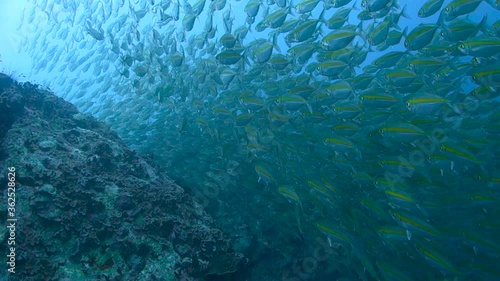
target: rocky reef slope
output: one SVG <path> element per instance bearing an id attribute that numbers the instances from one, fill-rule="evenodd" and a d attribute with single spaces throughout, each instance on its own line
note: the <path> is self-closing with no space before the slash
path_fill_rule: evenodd
<path id="1" fill-rule="evenodd" d="M 213 221 L 191 197 L 181 188 L 130 149 L 105 125 L 77 111 L 75 107 L 49 92 L 28 83 L 20 84 L 0 73 L 0 182 L 4 195 L 0 205 L 0 218 L 8 218 L 8 182 L 15 179 L 15 231 L 5 226 L 0 228 L 0 252 L 5 257 L 10 251 L 9 239 L 14 231 L 15 239 L 15 274 L 2 270 L 1 279 L 18 280 L 197 280 L 224 278 L 228 280 L 242 268 L 246 260 L 242 255 L 232 250 L 231 243 L 220 230 L 214 227 Z M 14 175 L 8 175 L 9 169 L 15 169 Z"/>

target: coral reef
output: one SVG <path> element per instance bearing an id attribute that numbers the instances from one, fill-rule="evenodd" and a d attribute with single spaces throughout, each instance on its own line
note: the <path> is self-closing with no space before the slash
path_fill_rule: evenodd
<path id="1" fill-rule="evenodd" d="M 230 242 L 220 230 L 215 227 L 212 219 L 183 189 L 130 149 L 104 124 L 78 112 L 75 107 L 49 92 L 29 83 L 19 84 L 6 75 L 0 74 L 0 166 L 2 170 L 0 181 L 2 187 L 7 186 L 7 167 L 16 167 L 16 212 L 17 218 L 16 263 L 17 273 L 9 276 L 11 280 L 202 280 L 206 276 L 233 274 L 247 262 L 243 255 L 233 250 Z M 7 228 L 1 227 L 0 253 L 8 253 Z M 0 216 L 4 219 L 7 215 L 7 201 L 0 202 Z"/>

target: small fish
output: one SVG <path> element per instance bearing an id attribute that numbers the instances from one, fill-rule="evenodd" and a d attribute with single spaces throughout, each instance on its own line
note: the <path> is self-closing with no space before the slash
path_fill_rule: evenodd
<path id="1" fill-rule="evenodd" d="M 436 113 L 440 109 L 441 109 L 443 105 L 449 104 L 448 100 L 436 95 L 427 93 L 417 92 L 417 93 L 410 95 L 406 101 L 406 105 L 409 110 L 417 114 L 432 114 Z"/>
<path id="2" fill-rule="evenodd" d="M 273 28 L 273 29 L 281 27 L 285 21 L 287 16 L 289 13 L 289 9 L 287 8 L 281 8 L 274 11 L 270 14 L 266 16 L 262 22 L 263 26 Z"/>
<path id="3" fill-rule="evenodd" d="M 352 239 L 344 230 L 340 229 L 340 227 L 333 227 L 326 223 L 321 222 L 317 222 L 316 224 L 317 228 L 333 241 L 340 243 L 350 243 Z"/>
<path id="4" fill-rule="evenodd" d="M 279 186 L 278 187 L 278 191 L 289 201 L 294 204 L 302 205 L 300 199 L 292 185 L 281 185 Z"/>
<path id="5" fill-rule="evenodd" d="M 445 21 L 450 21 L 460 16 L 468 14 L 473 12 L 479 5 L 484 0 L 452 0 L 444 9 L 442 12 L 443 17 L 444 16 Z M 494 6 L 493 2 L 489 0 L 485 2 L 487 2 L 491 3 L 493 7 Z"/>
<path id="6" fill-rule="evenodd" d="M 497 46 L 500 46 L 500 38 L 496 37 L 483 36 L 479 37 L 474 37 L 460 43 L 458 47 L 461 52 L 467 55 L 473 56 L 484 57 L 489 57 L 494 56 L 500 52 L 500 48 Z"/>
<path id="7" fill-rule="evenodd" d="M 290 46 L 290 43 L 297 43 L 301 42 L 314 40 L 316 37 L 316 35 L 320 29 L 317 24 L 324 21 L 323 16 L 325 10 L 323 10 L 320 15 L 318 19 L 308 20 L 298 24 L 285 38 L 286 43 Z"/>
<path id="8" fill-rule="evenodd" d="M 443 67 L 447 64 L 447 62 L 440 58 L 428 57 L 418 56 L 420 57 L 416 57 L 409 61 L 408 66 L 414 71 L 419 74 L 424 73 L 432 73 L 438 70 Z"/>
<path id="9" fill-rule="evenodd" d="M 224 47 L 225 48 L 230 49 L 234 47 L 237 41 L 237 38 L 233 35 L 230 33 L 226 33 L 219 39 L 220 41 L 220 42 Z"/>
<path id="10" fill-rule="evenodd" d="M 266 184 L 268 183 L 276 181 L 276 180 L 270 172 L 262 165 L 255 165 L 255 170 L 259 178 L 258 181 L 259 183 L 262 179 Z"/>
<path id="11" fill-rule="evenodd" d="M 198 0 L 192 7 L 192 12 L 197 16 L 199 16 L 202 12 L 205 6 L 205 4 L 206 0 Z"/>
<path id="12" fill-rule="evenodd" d="M 361 102 L 362 106 L 366 108 L 387 108 L 393 106 L 397 101 L 398 103 L 398 99 L 391 95 L 376 90 L 370 89 L 367 90 L 362 92 L 359 95 Z"/>
<path id="13" fill-rule="evenodd" d="M 440 36 L 447 40 L 455 42 L 467 40 L 469 38 L 475 36 L 480 30 L 487 35 L 489 27 L 487 23 L 487 16 L 485 15 L 478 25 L 466 19 L 458 18 L 452 21 L 447 25 L 443 26 Z"/>
<path id="14" fill-rule="evenodd" d="M 102 29 L 102 28 L 98 30 L 93 28 L 91 25 L 91 21 L 87 19 L 86 24 L 87 22 L 87 30 L 88 34 L 92 36 L 95 39 L 99 41 L 104 40 L 104 32 Z"/>
<path id="15" fill-rule="evenodd" d="M 312 108 L 308 102 L 302 97 L 298 95 L 288 95 L 286 96 L 282 96 L 277 99 L 278 104 L 283 106 L 286 110 L 292 111 L 296 111 L 303 107 L 305 104 L 312 115 L 313 111 Z"/>
<path id="16" fill-rule="evenodd" d="M 247 109 L 251 111 L 257 111 L 261 109 L 265 106 L 265 103 L 259 99 L 254 97 L 244 96 L 239 98 L 240 102 L 246 109 Z"/>
<path id="17" fill-rule="evenodd" d="M 175 52 L 171 54 L 170 55 L 169 57 L 172 64 L 172 66 L 177 67 L 181 66 L 184 60 L 184 54 L 180 52 Z"/>
<path id="18" fill-rule="evenodd" d="M 478 68 L 474 68 L 471 72 L 471 77 L 474 82 L 487 88 L 491 92 L 490 96 L 497 95 L 499 94 L 500 83 L 499 82 L 500 76 L 500 72 L 499 63 L 494 63 L 496 64 L 489 65 L 485 67 Z"/>
<path id="19" fill-rule="evenodd" d="M 378 259 L 376 263 L 382 274 L 385 278 L 385 280 L 390 280 L 409 281 L 414 281 L 415 279 L 401 268 L 396 267 L 393 263 L 388 263 Z"/>
<path id="20" fill-rule="evenodd" d="M 317 68 L 319 73 L 324 76 L 331 77 L 339 77 L 340 74 L 347 68 L 349 68 L 349 65 L 342 61 L 336 60 L 330 60 L 332 61 L 327 61 L 319 63 L 318 62 Z"/>
<path id="21" fill-rule="evenodd" d="M 392 51 L 390 52 L 385 54 L 381 56 L 373 61 L 373 64 L 379 68 L 387 68 L 391 67 L 395 65 L 406 55 L 407 55 L 407 52 L 396 51 Z"/>
<path id="22" fill-rule="evenodd" d="M 371 13 L 379 11 L 390 7 L 394 4 L 395 0 L 362 0 L 361 4 L 362 8 Z"/>
<path id="23" fill-rule="evenodd" d="M 335 194 L 332 194 L 330 190 L 324 187 L 323 185 L 319 184 L 312 180 L 308 180 L 307 184 L 312 188 L 311 192 L 313 192 L 313 191 L 320 194 L 321 196 L 325 196 L 328 198 L 332 197 Z"/>
<path id="24" fill-rule="evenodd" d="M 396 206 L 401 207 L 401 205 L 412 204 L 413 207 L 415 203 L 414 201 L 410 195 L 400 191 L 389 190 L 385 190 L 385 192 L 389 200 L 394 201 Z"/>
<path id="25" fill-rule="evenodd" d="M 410 240 L 407 236 L 407 232 L 405 229 L 398 226 L 385 226 L 377 229 L 377 231 L 382 238 L 387 241 L 405 241 Z"/>
<path id="26" fill-rule="evenodd" d="M 381 48 L 378 50 L 382 51 L 388 48 L 388 47 L 398 45 L 403 37 L 407 38 L 407 33 L 408 27 L 404 27 L 406 28 L 402 31 L 394 30 L 389 31 L 387 38 L 383 45 L 387 47 L 385 49 Z"/>
<path id="27" fill-rule="evenodd" d="M 417 243 L 416 242 L 415 247 L 420 254 L 427 260 L 432 264 L 438 268 L 446 273 L 451 274 L 455 274 L 455 275 L 459 274 L 459 272 L 455 267 L 448 259 L 448 258 L 435 249 L 428 247 L 422 243 Z"/>
<path id="28" fill-rule="evenodd" d="M 137 65 L 139 66 L 135 67 L 134 71 L 136 75 L 140 77 L 144 77 L 148 72 L 149 69 L 148 66 L 144 65 Z"/>
<path id="29" fill-rule="evenodd" d="M 390 28 L 395 26 L 391 17 L 386 17 L 386 19 L 382 22 L 372 28 L 369 32 L 366 37 L 368 41 L 370 44 L 375 46 L 380 44 L 384 42 L 387 38 L 389 31 Z"/>
<path id="30" fill-rule="evenodd" d="M 280 70 L 284 70 L 290 63 L 290 61 L 285 55 L 279 54 L 273 54 L 269 60 L 270 61 L 268 61 L 272 68 L 272 69 L 280 71 Z"/>
<path id="31" fill-rule="evenodd" d="M 175 22 L 176 21 L 180 19 L 180 16 L 179 18 L 180 7 L 179 0 L 177 0 L 176 4 L 175 2 L 172 10 L 172 15 L 171 15 Z"/>
<path id="32" fill-rule="evenodd" d="M 353 41 L 356 36 L 358 36 L 358 33 L 354 31 L 343 29 L 339 30 L 335 30 L 326 35 L 321 41 L 321 45 L 327 50 L 333 51 L 338 50 L 339 50 L 346 47 Z"/>
<path id="33" fill-rule="evenodd" d="M 420 24 L 410 32 L 406 38 L 404 43 L 405 47 L 409 50 L 419 50 L 428 45 L 432 40 L 436 32 L 440 25 L 432 24 Z"/>
<path id="34" fill-rule="evenodd" d="M 404 87 L 409 85 L 414 82 L 417 77 L 417 74 L 410 70 L 399 69 L 395 70 L 390 70 L 385 74 L 385 78 L 388 80 L 389 84 L 393 85 L 397 87 Z"/>
<path id="35" fill-rule="evenodd" d="M 241 53 L 239 51 L 235 50 L 225 50 L 217 55 L 216 58 L 218 62 L 224 65 L 233 65 L 239 62 L 242 57 Z"/>
<path id="36" fill-rule="evenodd" d="M 182 25 L 185 31 L 190 31 L 193 29 L 195 20 L 196 20 L 196 15 L 192 13 L 190 14 L 186 14 L 183 19 L 182 21 Z"/>
<path id="37" fill-rule="evenodd" d="M 338 81 L 331 84 L 327 87 L 327 90 L 332 97 L 336 100 L 349 98 L 353 93 L 353 89 L 349 83 L 343 80 Z"/>
<path id="38" fill-rule="evenodd" d="M 338 136 L 335 137 L 328 137 L 323 140 L 324 144 L 336 150 L 336 151 L 347 152 L 352 150 L 356 148 L 353 142 L 346 138 Z"/>
<path id="39" fill-rule="evenodd" d="M 402 213 L 398 211 L 393 211 L 392 214 L 394 219 L 405 228 L 410 231 L 415 231 L 425 235 L 436 236 L 440 236 L 440 232 L 435 228 L 427 222 L 423 220 L 416 217 L 410 216 L 412 215 Z"/>
<path id="40" fill-rule="evenodd" d="M 429 17 L 433 15 L 438 12 L 441 8 L 444 2 L 444 0 L 427 0 L 419 10 L 418 13 L 418 17 L 423 18 Z"/>
<path id="41" fill-rule="evenodd" d="M 458 144 L 442 143 L 440 147 L 440 150 L 449 155 L 456 158 L 457 159 L 462 159 L 473 162 L 474 163 L 479 163 L 480 161 L 479 159 L 465 148 Z"/>
<path id="42" fill-rule="evenodd" d="M 259 10 L 261 4 L 260 1 L 254 0 L 250 1 L 249 1 L 245 7 L 244 10 L 248 17 L 256 17 Z"/>
<path id="43" fill-rule="evenodd" d="M 300 14 L 308 13 L 312 11 L 317 6 L 320 1 L 321 0 L 301 0 L 303 1 L 299 3 L 295 6 L 295 10 Z"/>
<path id="44" fill-rule="evenodd" d="M 353 0 L 330 0 L 329 3 L 331 3 L 331 4 L 333 8 L 339 8 L 344 6 L 350 3 Z"/>

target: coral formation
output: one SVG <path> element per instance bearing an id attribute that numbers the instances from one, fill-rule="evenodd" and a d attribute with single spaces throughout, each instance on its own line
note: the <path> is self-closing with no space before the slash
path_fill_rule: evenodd
<path id="1" fill-rule="evenodd" d="M 180 280 L 201 280 L 207 274 L 222 274 L 236 272 L 245 262 L 245 258 L 233 250 L 230 242 L 219 229 L 215 228 L 213 220 L 183 189 L 130 149 L 104 124 L 78 112 L 75 107 L 49 92 L 29 83 L 19 84 L 6 75 L 0 74 L 0 166 L 3 170 L 0 179 L 1 186 L 7 186 L 6 167 L 16 167 L 16 174 L 17 252 L 16 261 L 18 270 L 9 280 Z M 6 227 L 2 227 L 0 251 L 4 253 L 8 252 Z M 7 207 L 4 199 L 0 206 L 0 216 L 5 218 Z"/>

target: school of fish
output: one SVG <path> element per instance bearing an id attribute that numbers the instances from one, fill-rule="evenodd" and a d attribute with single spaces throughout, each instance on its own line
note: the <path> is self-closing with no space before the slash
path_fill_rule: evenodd
<path id="1" fill-rule="evenodd" d="M 289 233 L 313 244 L 316 237 L 322 237 L 336 254 L 322 262 L 355 280 L 500 280 L 500 270 L 496 266 L 500 257 L 500 106 L 500 2 L 493 0 L 421 0 L 419 11 L 407 11 L 407 1 L 387 0 L 250 0 L 246 3 L 224 0 L 108 0 L 104 1 L 30 0 L 18 30 L 31 26 L 35 32 L 19 44 L 19 52 L 29 52 L 34 62 L 33 73 L 46 75 L 44 84 L 85 112 L 105 121 L 134 149 L 151 155 L 166 167 L 174 179 L 183 178 L 203 199 L 219 200 L 206 192 L 230 195 L 242 205 L 225 206 L 245 213 L 248 204 L 290 206 L 285 209 Z M 489 15 L 477 13 L 478 6 L 489 11 Z M 305 280 L 296 275 L 290 275 L 287 280 Z M 412 21 L 414 26 L 402 26 L 402 21 Z"/>

